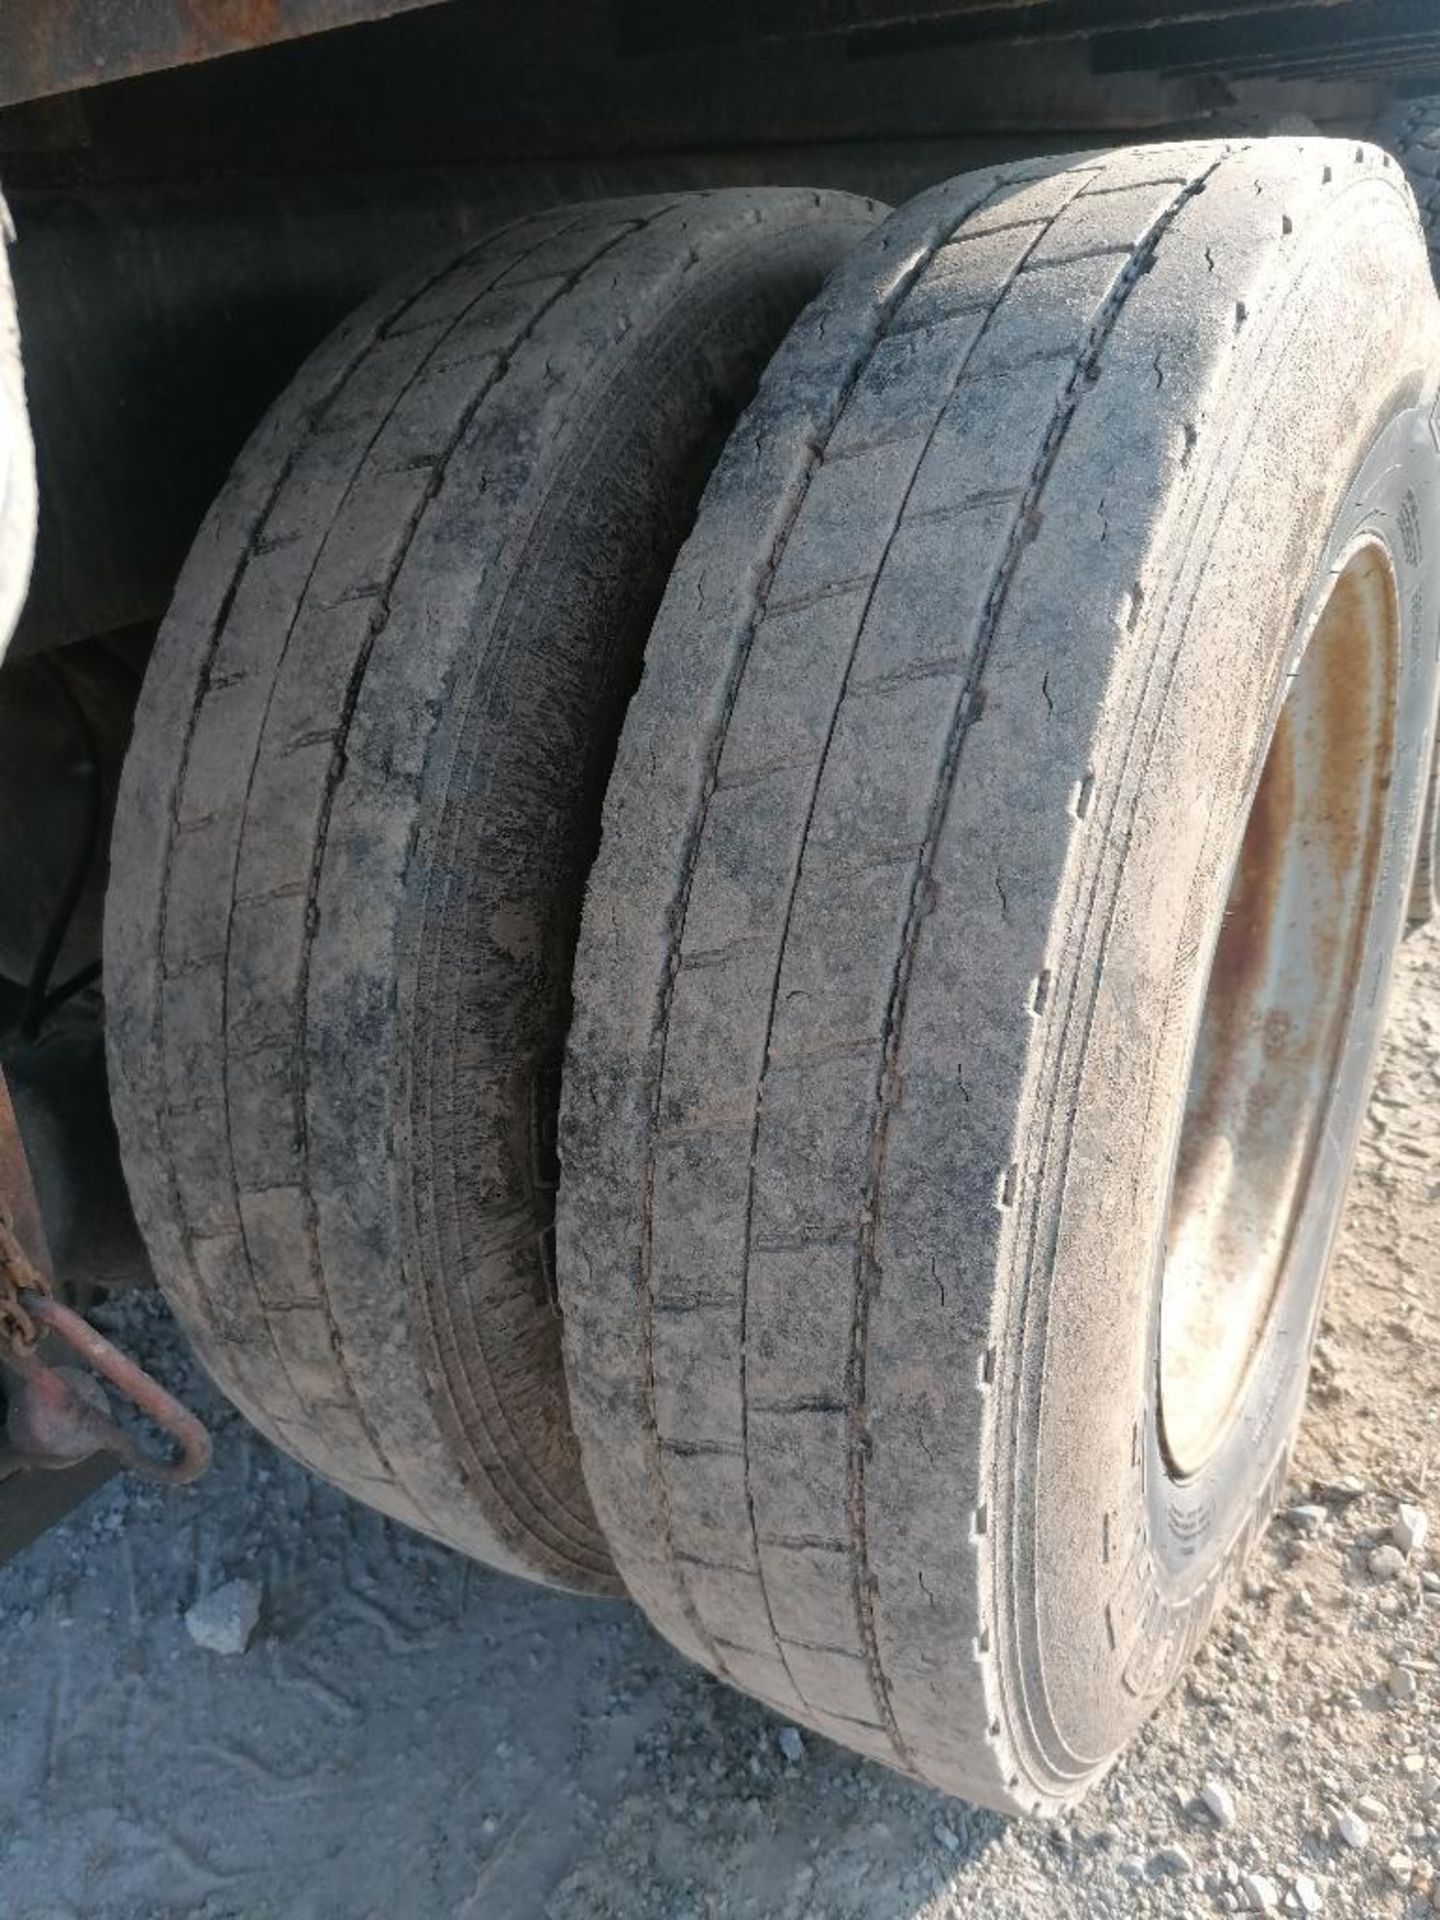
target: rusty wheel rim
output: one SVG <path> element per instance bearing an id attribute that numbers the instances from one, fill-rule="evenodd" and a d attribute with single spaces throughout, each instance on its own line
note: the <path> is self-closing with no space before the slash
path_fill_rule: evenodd
<path id="1" fill-rule="evenodd" d="M 1269 1326 L 1295 1225 L 1303 1212 L 1356 999 L 1391 782 L 1400 619 L 1394 575 L 1384 547 L 1369 539 L 1355 546 L 1333 580 L 1288 685 L 1246 820 L 1205 988 L 1175 1165 L 1160 1286 L 1159 1427 L 1170 1469 L 1182 1478 L 1200 1471 L 1219 1449 L 1238 1414 Z"/>

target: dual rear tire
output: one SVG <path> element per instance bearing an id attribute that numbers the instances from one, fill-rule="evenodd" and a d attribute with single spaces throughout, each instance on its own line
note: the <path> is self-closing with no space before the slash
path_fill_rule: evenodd
<path id="1" fill-rule="evenodd" d="M 594 209 L 500 237 L 451 275 L 381 302 L 321 354 L 255 441 L 192 557 L 150 677 L 123 801 L 106 949 L 112 1068 L 128 1173 L 162 1281 L 223 1384 L 281 1443 L 353 1491 L 495 1565 L 634 1598 L 680 1649 L 797 1720 L 951 1792 L 1032 1812 L 1076 1799 L 1182 1668 L 1279 1487 L 1405 905 L 1434 715 L 1440 461 L 1433 419 L 1440 327 L 1412 204 L 1395 166 L 1366 146 L 1294 140 L 1153 148 L 1016 166 L 936 187 L 887 220 L 835 195 L 714 195 L 696 206 Z M 565 1362 L 546 1261 L 558 1052 L 568 1021 L 556 1259 Z M 699 497 L 728 427 L 797 309 L 835 268 L 780 348 Z"/>

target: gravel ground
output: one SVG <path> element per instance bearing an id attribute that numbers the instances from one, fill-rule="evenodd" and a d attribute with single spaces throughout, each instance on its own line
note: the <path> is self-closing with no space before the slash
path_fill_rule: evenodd
<path id="1" fill-rule="evenodd" d="M 626 1606 L 575 1602 L 492 1576 L 358 1508 L 279 1456 L 219 1406 L 190 1366 L 157 1300 L 128 1302 L 125 1335 L 213 1418 L 217 1466 L 200 1487 L 176 1496 L 115 1482 L 0 1576 L 6 1651 L 0 1689 L 0 1913 L 26 1919 L 310 1920 L 950 1920 L 954 1916 L 1192 1916 L 1252 1910 L 1390 1917 L 1440 1911 L 1440 1640 L 1440 1553 L 1415 1537 L 1428 1502 L 1440 1532 L 1440 1344 L 1435 1340 L 1440 1245 L 1440 935 L 1407 944 L 1288 1501 L 1192 1674 L 1078 1815 L 1049 1827 L 1014 1825 L 918 1789 L 784 1724 L 683 1665 Z"/>

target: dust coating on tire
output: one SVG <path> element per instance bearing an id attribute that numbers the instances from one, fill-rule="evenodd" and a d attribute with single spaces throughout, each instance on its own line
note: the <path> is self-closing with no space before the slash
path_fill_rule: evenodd
<path id="1" fill-rule="evenodd" d="M 1382 117 L 1373 138 L 1398 159 L 1414 192 L 1433 270 L 1440 285 L 1440 99 L 1432 96 L 1400 103 Z M 1437 742 L 1424 809 L 1408 918 L 1413 926 L 1424 925 L 1435 917 L 1440 896 L 1440 739 Z"/>
<path id="2" fill-rule="evenodd" d="M 1435 693 L 1438 315 L 1412 199 L 1389 158 L 1354 142 L 1288 140 L 1130 149 L 971 175 L 917 198 L 860 248 L 792 332 L 716 472 L 661 609 L 615 767 L 582 930 L 563 1106 L 559 1260 L 572 1403 L 595 1507 L 630 1590 L 677 1647 L 797 1720 L 958 1796 L 1028 1813 L 1069 1804 L 1100 1774 L 1185 1665 L 1280 1488 L 1409 886 Z M 1160 1422 L 1161 1280 L 1185 1115 L 1228 903 L 1291 691 L 1359 554 L 1378 605 L 1364 679 L 1370 759 L 1348 789 L 1363 871 L 1321 862 L 1349 902 L 1351 951 L 1308 1038 L 1321 1067 L 1304 1081 L 1305 1153 L 1271 1186 L 1289 1223 L 1247 1338 L 1245 1382 L 1176 1470 Z"/>
<path id="3" fill-rule="evenodd" d="M 789 321 L 879 211 L 848 196 L 761 190 L 602 203 L 529 217 L 380 293 L 317 352 L 255 435 L 196 541 L 148 673 L 119 804 L 106 931 L 106 999 L 112 1085 L 128 1180 L 160 1281 L 219 1384 L 275 1441 L 350 1493 L 480 1559 L 558 1585 L 609 1592 L 620 1588 L 585 1491 L 565 1399 L 550 1247 L 558 1066 L 580 897 L 614 742 L 648 628 L 711 464 Z"/>

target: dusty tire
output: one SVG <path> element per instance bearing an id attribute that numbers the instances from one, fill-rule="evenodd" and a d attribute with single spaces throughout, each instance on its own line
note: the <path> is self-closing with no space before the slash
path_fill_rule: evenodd
<path id="1" fill-rule="evenodd" d="M 370 301 L 304 368 L 239 461 L 190 556 L 148 674 L 120 802 L 105 932 L 111 1078 L 128 1180 L 160 1281 L 221 1386 L 278 1444 L 355 1495 L 478 1558 L 558 1585 L 619 1590 L 585 1492 L 565 1399 L 550 1249 L 557 1074 L 580 899 L 610 759 L 647 630 L 712 461 L 791 318 L 879 213 L 845 196 L 759 191 L 592 205 L 528 219 Z"/>
<path id="2" fill-rule="evenodd" d="M 797 1720 L 964 1798 L 1029 1812 L 1069 1803 L 1106 1766 L 1180 1669 L 1275 1497 L 1303 1395 L 1309 1341 L 1379 1025 L 1417 824 L 1436 601 L 1437 450 L 1430 426 L 1440 323 L 1400 170 L 1371 147 L 1289 140 L 1122 151 L 966 177 L 917 198 L 860 248 L 792 332 L 717 469 L 662 606 L 616 763 L 580 941 L 562 1112 L 558 1259 L 572 1405 L 595 1507 L 630 1590 L 677 1647 Z M 1294 1210 L 1295 1236 L 1215 1448 L 1172 1471 L 1157 1384 L 1162 1356 L 1212 1357 L 1161 1322 L 1159 1275 L 1181 1124 L 1200 1009 L 1253 1014 L 1313 1155 L 1264 1153 L 1266 1194 Z M 1259 772 L 1292 665 L 1323 743 L 1340 752 L 1360 861 L 1328 835 L 1284 814 L 1286 860 L 1312 859 L 1299 930 L 1325 947 L 1327 886 L 1355 937 L 1323 970 L 1324 1017 L 1205 986 L 1238 956 L 1220 944 L 1244 825 L 1281 803 Z M 1374 752 L 1342 751 L 1309 663 L 1336 664 L 1342 611 L 1364 613 L 1353 717 Z M 1300 723 L 1289 704 L 1270 766 L 1290 766 Z M 1305 753 L 1292 794 L 1312 797 L 1325 757 Z M 1264 1048 L 1235 1054 L 1263 1077 Z"/>
<path id="3" fill-rule="evenodd" d="M 1373 137 L 1400 161 L 1416 198 L 1434 275 L 1440 286 L 1440 99 L 1433 96 L 1404 103 L 1387 114 L 1379 124 Z M 1422 925 L 1434 920 L 1440 898 L 1440 739 L 1437 739 L 1424 811 L 1408 917 L 1411 925 Z"/>

